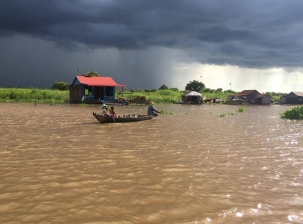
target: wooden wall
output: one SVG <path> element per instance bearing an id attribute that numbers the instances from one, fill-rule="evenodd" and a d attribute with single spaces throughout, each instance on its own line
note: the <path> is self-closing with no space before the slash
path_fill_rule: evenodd
<path id="1" fill-rule="evenodd" d="M 82 101 L 82 86 L 80 83 L 79 85 L 75 85 L 70 87 L 70 102 L 73 103 L 81 103 Z"/>

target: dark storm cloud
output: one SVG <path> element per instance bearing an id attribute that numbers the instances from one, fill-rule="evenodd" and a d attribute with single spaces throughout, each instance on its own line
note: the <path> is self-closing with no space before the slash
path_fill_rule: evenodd
<path id="1" fill-rule="evenodd" d="M 0 8 L 0 35 L 5 36 L 23 34 L 37 38 L 54 41 L 60 46 L 75 51 L 79 45 L 86 46 L 91 49 L 99 48 L 136 49 L 148 49 L 154 47 L 164 47 L 186 51 L 197 61 L 203 63 L 236 65 L 245 67 L 302 66 L 302 54 L 303 14 L 301 10 L 302 0 L 285 1 L 281 0 L 256 0 L 252 1 L 232 0 L 220 0 L 216 1 L 210 0 L 168 0 L 164 1 L 146 0 L 53 0 L 49 1 L 33 0 L 26 1 L 22 0 L 2 0 Z"/>

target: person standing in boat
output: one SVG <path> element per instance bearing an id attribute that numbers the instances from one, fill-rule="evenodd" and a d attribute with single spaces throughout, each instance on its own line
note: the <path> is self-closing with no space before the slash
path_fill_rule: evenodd
<path id="1" fill-rule="evenodd" d="M 150 102 L 147 110 L 147 114 L 151 116 L 158 116 L 159 113 L 161 113 L 161 111 L 156 110 L 155 106 L 154 108 L 154 104 L 151 100 Z"/>

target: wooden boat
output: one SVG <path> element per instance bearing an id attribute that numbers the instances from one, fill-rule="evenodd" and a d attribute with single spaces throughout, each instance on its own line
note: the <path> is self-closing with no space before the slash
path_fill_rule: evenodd
<path id="1" fill-rule="evenodd" d="M 115 117 L 107 117 L 100 115 L 95 112 L 93 112 L 93 116 L 101 123 L 116 123 L 131 122 L 140 121 L 149 120 L 155 117 L 152 116 L 146 115 L 139 115 L 141 114 L 135 115 L 126 115 Z"/>

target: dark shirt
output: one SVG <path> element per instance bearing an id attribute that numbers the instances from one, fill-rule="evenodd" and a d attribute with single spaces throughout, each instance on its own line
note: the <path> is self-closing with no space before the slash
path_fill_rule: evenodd
<path id="1" fill-rule="evenodd" d="M 157 111 L 153 105 L 150 105 L 148 108 L 148 112 L 147 110 L 148 115 L 155 116 L 159 115 L 156 113 L 160 113 L 160 111 Z"/>

